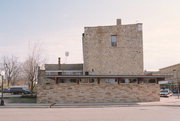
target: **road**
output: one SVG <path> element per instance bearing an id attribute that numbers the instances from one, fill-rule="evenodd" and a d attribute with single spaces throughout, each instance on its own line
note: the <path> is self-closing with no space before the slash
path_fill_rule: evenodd
<path id="1" fill-rule="evenodd" d="M 180 107 L 168 106 L 138 106 L 136 107 L 133 106 L 129 107 L 113 107 L 93 108 L 0 108 L 0 121 L 180 121 Z"/>

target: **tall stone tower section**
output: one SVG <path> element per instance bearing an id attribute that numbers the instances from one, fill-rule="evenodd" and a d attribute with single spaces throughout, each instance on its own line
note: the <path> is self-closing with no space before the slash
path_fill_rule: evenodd
<path id="1" fill-rule="evenodd" d="M 117 19 L 117 23 L 116 25 L 108 26 L 86 27 L 84 29 L 83 38 L 82 36 L 83 42 L 83 49 L 84 65 L 83 69 L 84 73 L 88 74 L 99 75 L 143 75 L 143 38 L 142 23 L 140 23 L 124 25 L 121 24 L 121 19 Z"/>

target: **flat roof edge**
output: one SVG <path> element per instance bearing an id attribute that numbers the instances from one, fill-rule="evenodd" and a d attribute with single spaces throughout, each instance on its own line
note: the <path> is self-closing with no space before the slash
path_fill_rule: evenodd
<path id="1" fill-rule="evenodd" d="M 56 77 L 69 78 L 78 78 L 76 77 L 81 78 L 94 78 L 92 77 L 97 78 L 163 78 L 170 77 L 172 76 L 160 75 L 155 75 L 151 76 L 143 75 L 48 75 L 45 77 L 50 77 L 48 78 L 52 77 Z"/>

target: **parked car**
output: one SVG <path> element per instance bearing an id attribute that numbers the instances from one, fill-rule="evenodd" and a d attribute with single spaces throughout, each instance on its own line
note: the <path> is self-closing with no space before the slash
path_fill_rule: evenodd
<path id="1" fill-rule="evenodd" d="M 10 93 L 10 89 L 9 88 L 5 88 L 5 89 L 2 90 L 4 91 L 0 90 L 0 92 L 6 93 Z"/>
<path id="2" fill-rule="evenodd" d="M 10 89 L 10 93 L 15 94 L 30 94 L 31 92 L 30 91 L 25 89 L 22 87 L 11 87 Z"/>
<path id="3" fill-rule="evenodd" d="M 178 93 L 178 88 L 175 88 L 171 91 L 174 93 Z"/>
<path id="4" fill-rule="evenodd" d="M 169 89 L 164 89 L 160 91 L 160 96 L 163 97 L 168 97 L 173 95 L 173 92 Z"/>

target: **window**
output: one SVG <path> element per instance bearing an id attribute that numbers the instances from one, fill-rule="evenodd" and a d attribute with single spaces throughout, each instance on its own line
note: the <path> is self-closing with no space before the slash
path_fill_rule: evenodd
<path id="1" fill-rule="evenodd" d="M 156 80 L 154 79 L 149 79 L 149 83 L 156 83 Z"/>
<path id="2" fill-rule="evenodd" d="M 138 24 L 137 29 L 138 31 L 142 31 L 142 24 Z"/>
<path id="3" fill-rule="evenodd" d="M 73 75 L 73 73 L 71 72 L 66 72 L 66 75 Z"/>
<path id="4" fill-rule="evenodd" d="M 111 46 L 116 47 L 117 45 L 117 35 L 111 35 Z"/>
<path id="5" fill-rule="evenodd" d="M 81 72 L 76 72 L 75 76 L 76 75 L 82 75 Z"/>

